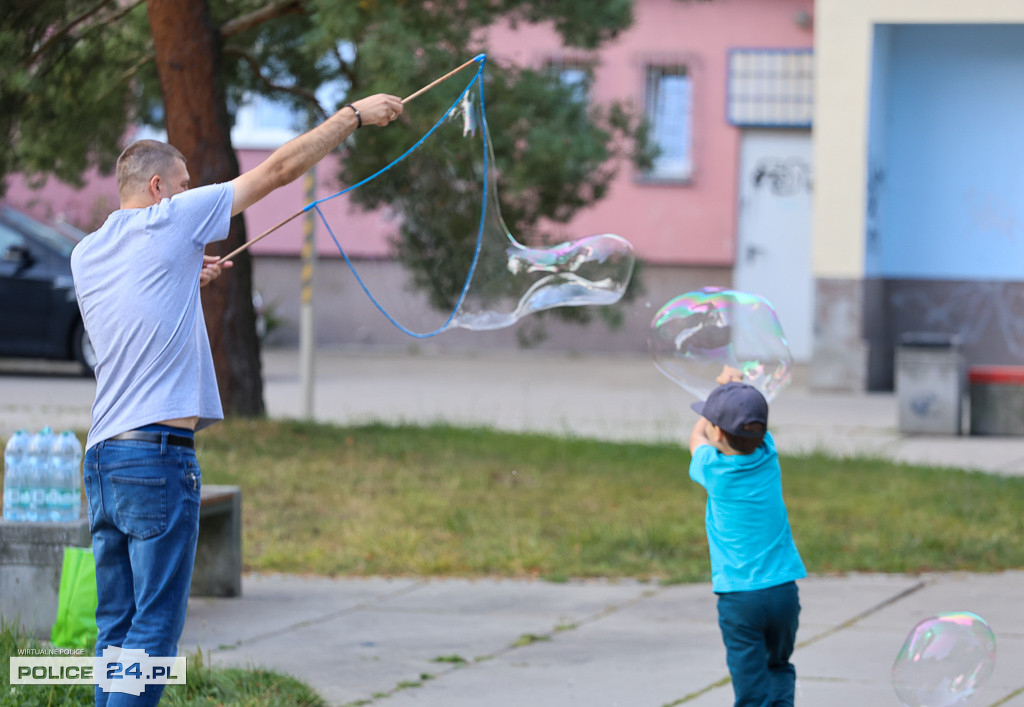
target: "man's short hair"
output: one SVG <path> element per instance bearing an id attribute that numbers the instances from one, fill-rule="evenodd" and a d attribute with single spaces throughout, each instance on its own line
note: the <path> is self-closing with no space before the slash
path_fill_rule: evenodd
<path id="1" fill-rule="evenodd" d="M 119 157 L 116 166 L 116 176 L 119 195 L 123 198 L 145 188 L 145 186 L 155 174 L 165 178 L 173 167 L 176 160 L 186 161 L 181 152 L 169 144 L 154 140 L 139 140 L 128 146 Z"/>

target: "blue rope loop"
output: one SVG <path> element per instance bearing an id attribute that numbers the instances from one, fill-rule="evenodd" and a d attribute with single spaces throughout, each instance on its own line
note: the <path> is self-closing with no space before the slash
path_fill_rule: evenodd
<path id="1" fill-rule="evenodd" d="M 473 59 L 479 63 L 476 73 L 456 99 L 437 122 L 412 146 L 393 161 L 372 175 L 332 195 L 313 201 L 302 209 L 303 213 L 315 209 L 331 238 L 363 291 L 381 314 L 398 329 L 411 337 L 424 339 L 438 335 L 448 329 L 466 297 L 481 253 L 488 194 L 488 178 L 489 170 L 487 145 L 489 140 L 484 102 L 484 89 L 482 77 L 486 58 L 486 54 L 481 54 Z M 457 302 L 445 321 L 440 327 L 430 332 L 422 333 L 413 331 L 399 323 L 373 295 L 361 278 L 348 255 L 336 237 L 320 207 L 321 204 L 359 187 L 382 175 L 407 157 L 418 148 L 430 137 L 460 103 L 475 82 L 478 86 L 480 95 L 481 130 L 483 161 L 483 189 L 478 230 L 474 254 L 468 273 Z"/>

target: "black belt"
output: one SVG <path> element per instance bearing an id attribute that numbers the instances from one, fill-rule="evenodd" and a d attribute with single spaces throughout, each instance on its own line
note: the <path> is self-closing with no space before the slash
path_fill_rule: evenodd
<path id="1" fill-rule="evenodd" d="M 150 432 L 133 430 L 119 434 L 108 439 L 119 440 L 142 441 L 160 444 L 163 439 L 165 433 L 168 445 L 177 446 L 194 449 L 194 440 L 188 437 L 176 435 L 170 433 Z"/>

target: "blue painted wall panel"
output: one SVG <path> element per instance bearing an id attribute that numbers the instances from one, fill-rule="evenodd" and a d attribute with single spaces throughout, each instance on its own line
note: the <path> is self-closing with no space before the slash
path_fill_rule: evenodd
<path id="1" fill-rule="evenodd" d="M 869 142 L 869 209 L 866 242 L 869 277 L 1002 280 L 1024 280 L 1024 25 L 893 25 L 876 36 L 874 101 Z"/>

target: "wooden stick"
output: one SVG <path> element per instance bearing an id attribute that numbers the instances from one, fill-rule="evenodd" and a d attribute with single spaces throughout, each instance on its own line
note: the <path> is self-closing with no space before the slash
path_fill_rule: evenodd
<path id="1" fill-rule="evenodd" d="M 476 62 L 477 58 L 475 57 L 467 62 L 430 83 L 402 100 L 403 104 L 407 103 L 442 82 L 451 77 L 465 68 Z"/>
<path id="2" fill-rule="evenodd" d="M 215 264 L 219 265 L 230 259 L 241 252 L 247 249 L 252 245 L 304 213 L 305 209 L 302 209 L 253 239 L 249 240 L 241 246 L 218 260 Z M 428 84 L 402 100 L 403 105 L 451 77 L 477 61 L 477 56 Z"/>
<path id="3" fill-rule="evenodd" d="M 243 245 L 216 261 L 215 265 L 219 265 L 232 258 L 236 255 L 245 250 L 268 235 L 304 213 L 305 209 L 300 210 L 256 237 L 250 240 L 246 241 Z"/>

